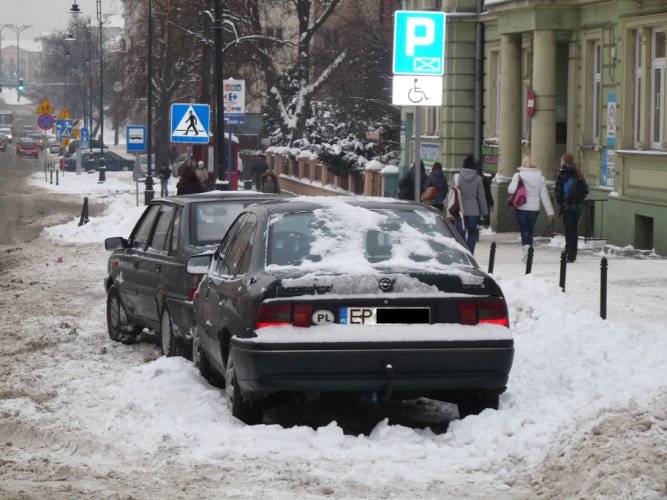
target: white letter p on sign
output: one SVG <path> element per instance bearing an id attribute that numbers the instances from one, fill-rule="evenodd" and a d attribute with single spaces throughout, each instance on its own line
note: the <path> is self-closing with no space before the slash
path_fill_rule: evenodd
<path id="1" fill-rule="evenodd" d="M 418 18 L 412 17 L 407 19 L 406 51 L 406 55 L 410 56 L 414 56 L 415 46 L 429 46 L 434 42 L 435 32 L 435 25 L 432 19 L 428 18 Z M 418 28 L 422 28 L 424 32 L 419 35 L 417 33 Z"/>

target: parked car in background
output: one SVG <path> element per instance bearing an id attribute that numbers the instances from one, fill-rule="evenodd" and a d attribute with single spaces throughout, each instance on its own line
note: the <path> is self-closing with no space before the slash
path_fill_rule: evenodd
<path id="1" fill-rule="evenodd" d="M 0 134 L 1 134 L 6 136 L 9 143 L 13 143 L 13 138 L 12 131 L 11 127 L 0 127 Z"/>
<path id="2" fill-rule="evenodd" d="M 65 156 L 68 157 L 76 154 L 79 142 L 77 139 L 71 141 L 65 152 Z M 89 145 L 87 149 L 94 150 L 100 150 L 102 144 L 99 140 L 95 139 L 89 139 Z M 105 144 L 105 153 L 110 148 Z"/>
<path id="3" fill-rule="evenodd" d="M 499 396 L 506 388 L 514 353 L 505 298 L 496 281 L 480 268 L 453 229 L 436 210 L 421 203 L 358 197 L 301 197 L 250 206 L 237 217 L 214 253 L 192 256 L 186 269 L 195 276 L 205 273 L 194 296 L 195 324 L 193 335 L 193 361 L 206 378 L 224 377 L 228 403 L 234 416 L 249 424 L 261 423 L 264 407 L 290 394 L 349 393 L 366 394 L 373 399 L 408 399 L 424 397 L 457 403 L 461 417 L 489 408 L 498 409 Z"/>
<path id="4" fill-rule="evenodd" d="M 132 159 L 124 158 L 112 151 L 104 150 L 104 162 L 106 171 L 131 171 L 135 163 Z M 86 150 L 81 153 L 81 171 L 92 172 L 98 171 L 101 164 L 101 152 L 98 150 Z M 62 158 L 60 164 L 61 170 L 70 171 L 76 171 L 76 154 L 67 158 Z"/>
<path id="5" fill-rule="evenodd" d="M 4 152 L 7 150 L 8 144 L 9 142 L 6 135 L 2 134 L 0 134 L 0 150 Z"/>
<path id="6" fill-rule="evenodd" d="M 38 158 L 40 149 L 34 140 L 24 137 L 19 140 L 16 147 L 16 155 L 19 157 L 31 157 Z"/>
<path id="7" fill-rule="evenodd" d="M 34 125 L 25 124 L 22 128 L 22 136 L 29 136 L 27 135 L 35 132 L 35 128 Z"/>
<path id="8" fill-rule="evenodd" d="M 109 259 L 105 287 L 107 294 L 107 318 L 109 337 L 116 341 L 131 341 L 145 328 L 159 332 L 161 349 L 166 356 L 180 355 L 189 357 L 191 350 L 191 330 L 193 323 L 192 297 L 201 276 L 186 275 L 185 264 L 188 257 L 197 253 L 213 250 L 237 215 L 248 205 L 278 197 L 261 193 L 212 191 L 195 195 L 177 196 L 154 199 L 147 207 L 128 238 L 118 237 L 105 239 L 105 249 L 113 251 Z"/>
<path id="9" fill-rule="evenodd" d="M 135 181 L 141 177 L 145 177 L 147 174 L 147 170 L 148 154 L 141 154 L 136 157 L 133 174 L 133 177 Z M 156 170 L 156 159 L 155 155 L 151 155 L 151 168 L 153 176 L 155 176 Z"/>

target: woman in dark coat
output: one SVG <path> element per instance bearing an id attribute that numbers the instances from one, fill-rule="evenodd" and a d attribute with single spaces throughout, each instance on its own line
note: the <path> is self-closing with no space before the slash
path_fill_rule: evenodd
<path id="1" fill-rule="evenodd" d="M 281 192 L 279 182 L 275 174 L 272 170 L 267 170 L 261 177 L 261 192 L 266 193 L 271 193 L 280 194 Z"/>
<path id="2" fill-rule="evenodd" d="M 565 232 L 567 261 L 571 263 L 575 261 L 577 256 L 578 236 L 578 226 L 585 199 L 588 194 L 589 189 L 578 166 L 574 165 L 574 157 L 569 153 L 562 156 L 558 173 L 554 192 L 556 200 L 560 206 L 560 214 L 563 220 Z"/>
<path id="3" fill-rule="evenodd" d="M 177 184 L 177 195 L 200 193 L 204 191 L 204 189 L 197 176 L 195 168 L 190 165 L 184 165 L 179 170 L 179 180 Z"/>
<path id="4" fill-rule="evenodd" d="M 436 197 L 426 202 L 428 204 L 433 206 L 439 210 L 442 211 L 444 207 L 444 201 L 447 197 L 448 189 L 447 181 L 444 175 L 442 165 L 440 162 L 435 162 L 432 167 L 430 174 L 427 177 L 427 187 L 433 186 L 437 189 L 437 193 Z"/>

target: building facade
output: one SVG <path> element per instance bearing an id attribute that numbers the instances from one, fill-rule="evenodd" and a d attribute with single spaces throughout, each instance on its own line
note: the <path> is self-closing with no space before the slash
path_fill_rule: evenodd
<path id="1" fill-rule="evenodd" d="M 666 105 L 667 0 L 626 0 L 604 1 L 568 0 L 495 0 L 483 2 L 471 1 L 413 2 L 404 9 L 438 8 L 447 12 L 446 67 L 443 107 L 422 112 L 422 143 L 433 145 L 433 154 L 451 171 L 458 169 L 462 154 L 473 151 L 483 161 L 485 169 L 496 174 L 493 187 L 496 204 L 491 223 L 498 231 L 515 229 L 512 211 L 503 206 L 509 180 L 520 164 L 523 155 L 531 154 L 549 182 L 554 180 L 561 154 L 571 152 L 582 169 L 591 190 L 580 228 L 581 235 L 607 240 L 608 244 L 654 250 L 667 255 L 667 148 Z M 407 137 L 413 137 L 414 110 L 405 109 Z M 415 155 L 406 143 L 405 164 Z"/>

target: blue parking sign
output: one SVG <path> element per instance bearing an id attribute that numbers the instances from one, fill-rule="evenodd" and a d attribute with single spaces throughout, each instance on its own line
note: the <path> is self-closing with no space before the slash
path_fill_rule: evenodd
<path id="1" fill-rule="evenodd" d="M 394 45 L 393 74 L 410 75 L 430 75 L 439 76 L 444 74 L 445 40 L 445 26 L 446 16 L 444 12 L 411 11 L 396 11 L 395 16 Z"/>

